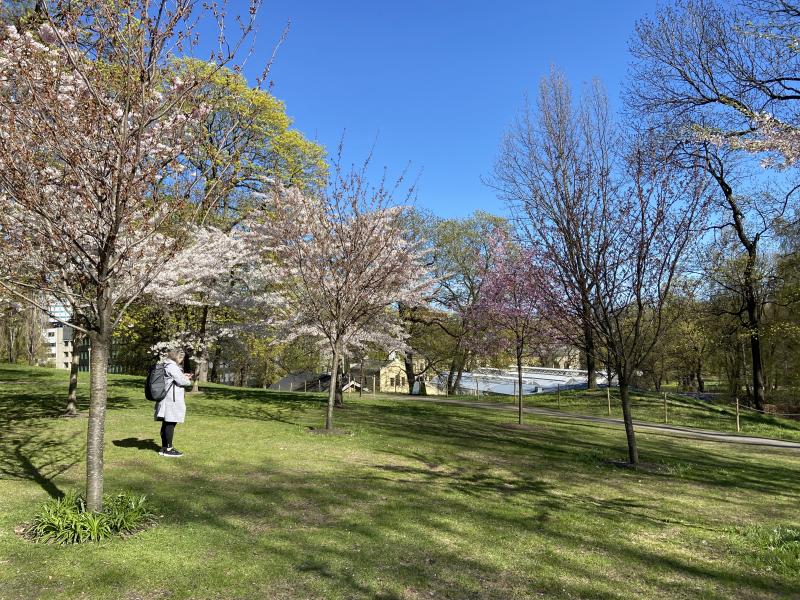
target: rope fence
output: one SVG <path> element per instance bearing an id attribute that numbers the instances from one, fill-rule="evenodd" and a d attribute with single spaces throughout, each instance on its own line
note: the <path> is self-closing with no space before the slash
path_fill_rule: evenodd
<path id="1" fill-rule="evenodd" d="M 703 419 L 713 418 L 716 425 L 705 421 L 704 426 L 741 432 L 743 426 L 757 425 L 744 413 L 747 420 L 742 422 L 742 411 L 776 417 L 795 418 L 800 417 L 800 413 L 788 412 L 774 412 L 743 405 L 739 400 L 722 402 L 704 401 L 695 397 L 672 392 L 656 392 L 630 387 L 631 394 L 637 396 L 633 402 L 649 411 L 660 411 L 659 420 L 666 424 L 681 424 L 700 427 L 692 413 Z M 614 392 L 611 388 L 606 388 L 605 398 L 599 395 L 593 396 L 582 394 L 583 390 L 556 390 L 556 397 L 558 409 L 580 407 L 585 397 L 586 407 L 593 406 L 612 416 L 612 396 L 618 410 L 620 398 L 618 391 Z M 728 422 L 728 427 L 724 426 Z"/>
<path id="2" fill-rule="evenodd" d="M 734 402 L 730 402 L 729 404 L 738 406 L 742 409 L 767 415 L 774 416 L 787 416 L 800 417 L 800 413 L 781 413 L 769 411 L 762 410 L 747 406 L 741 405 L 741 403 Z"/>

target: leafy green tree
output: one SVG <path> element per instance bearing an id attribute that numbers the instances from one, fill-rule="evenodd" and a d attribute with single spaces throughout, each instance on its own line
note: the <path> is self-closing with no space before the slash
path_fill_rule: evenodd
<path id="1" fill-rule="evenodd" d="M 509 225 L 506 219 L 477 210 L 472 216 L 465 219 L 442 219 L 431 223 L 429 233 L 432 244 L 432 262 L 437 285 L 433 297 L 432 306 L 444 312 L 442 316 L 431 320 L 450 338 L 451 353 L 447 385 L 448 393 L 453 394 L 459 387 L 462 374 L 471 356 L 468 340 L 477 325 L 472 309 L 480 297 L 484 274 L 490 270 L 494 260 L 491 240 L 495 238 L 495 231 L 508 231 Z"/>
<path id="2" fill-rule="evenodd" d="M 227 68 L 211 70 L 207 64 L 196 60 L 186 60 L 176 64 L 176 70 L 197 77 L 198 72 L 205 83 L 202 93 L 203 103 L 210 108 L 203 125 L 204 135 L 192 149 L 188 160 L 202 176 L 203 193 L 198 196 L 202 199 L 194 207 L 194 220 L 199 224 L 213 224 L 225 229 L 241 219 L 251 205 L 254 192 L 265 192 L 265 182 L 278 181 L 287 186 L 296 186 L 306 190 L 316 190 L 325 184 L 327 169 L 324 148 L 293 128 L 284 103 L 260 87 L 254 87 L 239 73 Z"/>

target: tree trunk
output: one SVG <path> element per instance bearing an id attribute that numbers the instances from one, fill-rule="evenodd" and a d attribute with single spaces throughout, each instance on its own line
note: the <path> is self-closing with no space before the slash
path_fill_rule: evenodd
<path id="1" fill-rule="evenodd" d="M 92 334 L 90 350 L 91 355 L 90 364 L 90 401 L 87 440 L 86 499 L 87 510 L 94 512 L 102 510 L 103 480 L 104 429 L 107 398 L 107 372 L 109 361 L 111 342 L 111 336 L 106 319 L 101 318 L 100 331 Z"/>
<path id="2" fill-rule="evenodd" d="M 337 408 L 342 408 L 344 405 L 343 400 L 342 387 L 342 383 L 344 380 L 344 369 L 341 363 L 343 359 L 342 355 L 337 370 L 337 376 L 335 390 L 334 406 Z"/>
<path id="3" fill-rule="evenodd" d="M 208 353 L 205 344 L 209 308 L 206 304 L 202 310 L 200 327 L 199 332 L 199 340 L 201 347 L 200 355 L 197 357 L 192 388 L 191 392 L 195 393 L 199 392 L 199 384 L 202 372 L 207 370 Z"/>
<path id="4" fill-rule="evenodd" d="M 622 374 L 623 369 L 618 369 L 619 387 L 626 435 L 628 448 L 629 460 L 629 464 L 634 467 L 638 466 L 639 461 L 634 429 L 632 419 L 629 392 L 629 383 L 627 377 Z"/>
<path id="5" fill-rule="evenodd" d="M 9 340 L 8 353 L 9 363 L 16 363 L 16 331 L 12 327 L 8 327 L 8 342 Z"/>
<path id="6" fill-rule="evenodd" d="M 522 352 L 519 347 L 516 354 L 517 370 L 517 385 L 518 407 L 518 422 L 521 426 L 523 423 L 523 395 L 522 384 L 523 380 L 522 371 Z"/>
<path id="7" fill-rule="evenodd" d="M 213 362 L 209 377 L 212 382 L 218 383 L 219 377 L 219 362 L 221 358 L 221 346 L 217 343 L 213 360 Z"/>
<path id="8" fill-rule="evenodd" d="M 597 388 L 596 368 L 596 351 L 594 335 L 591 325 L 591 309 L 584 310 L 583 324 L 584 330 L 583 334 L 584 348 L 587 372 L 587 389 L 591 390 Z"/>
<path id="9" fill-rule="evenodd" d="M 756 267 L 758 256 L 758 249 L 759 235 L 749 236 L 745 228 L 745 220 L 731 186 L 725 179 L 723 175 L 715 171 L 709 164 L 708 169 L 720 186 L 730 207 L 733 219 L 733 227 L 743 247 L 747 252 L 747 260 L 743 275 L 743 289 L 748 321 L 748 327 L 751 347 L 752 369 L 753 400 L 757 409 L 762 410 L 765 402 L 764 377 L 759 337 L 760 333 L 760 310 L 757 291 L 759 283 L 756 279 Z"/>
<path id="10" fill-rule="evenodd" d="M 751 399 L 751 392 L 750 381 L 748 381 L 747 362 L 745 356 L 745 345 L 743 341 L 740 346 L 742 358 L 741 365 L 742 385 L 744 385 L 746 398 Z"/>
<path id="11" fill-rule="evenodd" d="M 460 388 L 461 381 L 466 361 L 466 355 L 462 355 L 458 368 L 455 379 L 453 383 L 454 393 Z"/>
<path id="12" fill-rule="evenodd" d="M 204 383 L 208 382 L 209 378 L 208 359 L 208 353 L 206 349 L 203 354 L 203 360 L 199 372 L 199 382 Z"/>
<path id="13" fill-rule="evenodd" d="M 698 361 L 696 367 L 696 371 L 695 375 L 697 383 L 698 392 L 703 393 L 705 390 L 705 382 L 702 376 L 702 361 Z"/>
<path id="14" fill-rule="evenodd" d="M 745 276 L 745 291 L 751 354 L 752 375 L 752 398 L 756 408 L 762 411 L 765 403 L 765 387 L 760 338 L 760 316 L 753 278 L 753 273 L 755 261 L 755 249 L 749 255 Z"/>
<path id="15" fill-rule="evenodd" d="M 359 397 L 363 397 L 364 377 L 364 358 L 362 354 L 360 362 L 360 370 L 359 393 Z"/>
<path id="16" fill-rule="evenodd" d="M 413 363 L 413 352 L 407 352 L 404 357 L 404 364 L 406 377 L 407 381 L 408 391 L 409 395 L 413 394 L 413 391 L 415 379 L 415 373 Z"/>
<path id="17" fill-rule="evenodd" d="M 334 347 L 330 380 L 325 429 L 329 431 L 333 429 L 333 413 L 336 397 L 336 390 L 338 387 L 338 367 L 340 358 L 338 342 Z"/>
<path id="18" fill-rule="evenodd" d="M 447 395 L 453 395 L 455 387 L 454 385 L 457 366 L 457 357 L 453 356 L 448 374 L 447 381 Z"/>
<path id="19" fill-rule="evenodd" d="M 765 402 L 765 388 L 760 346 L 760 340 L 757 329 L 756 332 L 750 334 L 750 340 L 752 359 L 752 373 L 753 399 L 755 404 L 755 408 L 763 411 Z"/>
<path id="20" fill-rule="evenodd" d="M 77 395 L 78 377 L 80 362 L 79 346 L 81 342 L 82 336 L 77 332 L 73 330 L 72 349 L 72 354 L 70 366 L 70 373 L 67 404 L 64 416 L 73 417 L 77 415 L 77 406 L 76 399 Z"/>

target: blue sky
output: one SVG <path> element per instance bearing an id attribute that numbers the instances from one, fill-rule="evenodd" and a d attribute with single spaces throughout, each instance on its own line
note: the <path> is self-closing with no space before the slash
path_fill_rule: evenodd
<path id="1" fill-rule="evenodd" d="M 522 104 L 525 91 L 534 91 L 538 81 L 554 64 L 560 67 L 577 87 L 597 76 L 606 84 L 612 102 L 617 103 L 629 60 L 627 45 L 636 20 L 655 9 L 656 0 L 617 0 L 507 1 L 485 2 L 442 0 L 377 1 L 267 0 L 260 14 L 255 52 L 244 72 L 251 78 L 267 60 L 288 18 L 292 27 L 272 69 L 273 94 L 284 101 L 296 127 L 334 152 L 343 133 L 347 160 L 360 161 L 376 141 L 373 165 L 398 174 L 410 161 L 413 174 L 420 172 L 417 204 L 445 217 L 464 217 L 478 208 L 502 214 L 504 206 L 479 179 L 490 172 L 502 133 Z"/>

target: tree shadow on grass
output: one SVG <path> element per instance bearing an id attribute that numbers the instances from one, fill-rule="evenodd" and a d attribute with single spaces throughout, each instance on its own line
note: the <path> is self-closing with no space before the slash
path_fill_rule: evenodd
<path id="1" fill-rule="evenodd" d="M 797 450 L 728 443 L 723 444 L 713 441 L 688 439 L 650 431 L 642 431 L 637 434 L 640 458 L 670 466 L 685 467 L 678 476 L 668 473 L 656 473 L 634 472 L 638 476 L 645 476 L 666 479 L 677 479 L 719 488 L 726 493 L 731 489 L 742 489 L 770 495 L 778 495 L 800 499 L 800 489 L 797 484 L 797 474 L 796 461 L 800 461 L 800 454 Z M 624 432 L 620 429 L 606 424 L 570 422 L 564 424 L 562 431 L 574 430 L 579 437 L 582 431 L 593 431 L 618 433 L 624 445 Z M 780 463 L 773 459 L 784 459 Z"/>
<path id="2" fill-rule="evenodd" d="M 83 431 L 68 433 L 63 429 L 82 429 L 82 425 L 60 427 L 56 426 L 65 409 L 69 373 L 52 370 L 2 365 L 0 376 L 5 383 L 0 383 L 0 476 L 10 479 L 28 480 L 38 483 L 51 497 L 62 497 L 62 492 L 53 481 L 84 459 Z M 107 405 L 109 409 L 125 408 L 131 405 L 130 397 L 112 392 L 109 396 Z M 88 408 L 88 389 L 79 387 L 79 409 Z M 13 383 L 18 379 L 28 383 Z"/>
<path id="3" fill-rule="evenodd" d="M 671 588 L 678 597 L 702 587 L 710 597 L 767 597 L 786 582 L 771 574 L 742 571 L 736 559 L 702 563 L 671 545 L 662 553 L 654 552 L 645 543 L 671 526 L 678 539 L 694 526 L 685 509 L 669 505 L 670 490 L 654 488 L 653 498 L 625 498 L 626 489 L 641 478 L 646 483 L 669 481 L 665 475 L 624 473 L 592 463 L 593 456 L 618 454 L 624 451 L 624 435 L 618 428 L 607 432 L 596 424 L 569 425 L 561 422 L 535 431 L 509 431 L 480 411 L 369 403 L 341 415 L 340 424 L 372 434 L 360 437 L 360 451 L 370 455 L 359 463 L 344 462 L 331 470 L 299 470 L 261 455 L 254 464 L 214 458 L 213 468 L 172 472 L 172 464 L 155 467 L 174 474 L 166 479 L 136 471 L 113 470 L 117 482 L 152 498 L 183 551 L 183 576 L 228 586 L 208 590 L 209 595 L 250 595 L 254 568 L 277 568 L 278 581 L 256 580 L 268 598 L 273 584 L 285 597 L 496 598 L 546 596 L 608 598 L 630 597 L 630 591 L 619 588 L 623 576 L 643 594 Z M 725 457 L 710 444 L 644 436 L 641 445 L 649 460 L 661 457 L 684 461 L 693 468 L 675 481 L 690 481 L 696 494 L 720 494 L 714 501 L 722 513 L 736 481 L 743 490 L 791 495 L 788 478 L 795 471 L 785 464 L 752 462 L 741 463 L 745 450 Z M 228 416 L 237 403 L 258 415 L 242 419 L 272 420 L 270 413 L 288 404 L 279 399 L 237 401 L 221 396 L 219 416 Z M 132 591 L 142 583 L 109 552 L 104 573 L 113 573 L 114 585 Z M 595 497 L 588 486 L 592 479 L 607 479 L 599 493 L 614 497 Z M 737 468 L 738 480 L 717 471 Z M 318 446 L 336 452 L 336 446 L 321 439 Z M 749 549 L 720 549 L 738 557 Z M 784 593 L 800 592 L 797 584 L 789 584 Z M 518 557 L 507 567 L 505 555 Z M 586 557 L 602 556 L 601 565 Z M 205 398 L 196 410 L 209 408 Z M 208 560 L 218 553 L 226 560 Z M 203 534 L 189 535 L 199 527 Z M 306 406 L 318 410 L 319 402 Z"/>
<path id="4" fill-rule="evenodd" d="M 64 403 L 59 397 L 57 402 L 49 394 L 17 393 L 5 394 L 0 390 L 0 476 L 10 479 L 30 480 L 36 482 L 52 497 L 61 497 L 64 493 L 54 484 L 54 479 L 67 471 L 84 459 L 83 430 L 68 435 L 52 425 L 63 411 Z M 128 398 L 111 398 L 109 404 L 113 407 L 127 406 Z"/>
<path id="5" fill-rule="evenodd" d="M 8 479 L 30 480 L 36 483 L 53 498 L 63 497 L 64 492 L 55 485 L 54 479 L 70 469 L 82 460 L 82 454 L 78 443 L 79 433 L 66 436 L 33 427 L 22 431 L 5 432 L 0 443 L 0 477 Z"/>
<path id="6" fill-rule="evenodd" d="M 509 430 L 484 412 L 449 406 L 426 411 L 427 406 L 396 405 L 366 406 L 358 416 L 358 424 L 404 442 L 392 450 L 411 458 L 437 462 L 435 457 L 419 457 L 420 441 L 428 447 L 449 446 L 474 453 L 500 457 L 504 467 L 515 471 L 514 459 L 525 465 L 532 461 L 542 469 L 561 464 L 560 469 L 584 470 L 587 459 L 607 474 L 612 467 L 604 462 L 610 458 L 626 457 L 624 430 L 611 424 L 574 421 L 554 421 L 532 416 L 528 419 L 547 426 L 535 431 Z M 773 457 L 800 458 L 797 451 L 678 438 L 647 431 L 639 434 L 640 458 L 685 469 L 667 469 L 667 473 L 646 473 L 642 471 L 632 471 L 626 474 L 630 478 L 648 477 L 663 480 L 679 480 L 726 489 L 735 488 L 791 498 L 800 498 L 800 489 L 797 485 L 797 468 L 788 461 L 778 463 Z"/>
<path id="7" fill-rule="evenodd" d="M 312 409 L 316 409 L 325 404 L 323 399 L 311 394 L 300 396 L 296 393 L 284 393 L 267 390 L 229 389 L 213 388 L 202 388 L 203 397 L 192 404 L 191 409 L 194 415 L 265 421 L 274 421 L 292 425 L 301 425 L 296 418 Z"/>
<path id="8" fill-rule="evenodd" d="M 494 598 L 545 596 L 608 598 L 629 597 L 618 586 L 623 572 L 641 593 L 688 585 L 687 589 L 712 591 L 722 597 L 738 594 L 765 598 L 782 581 L 773 575 L 739 571 L 735 561 L 696 560 L 682 552 L 657 553 L 636 541 L 660 534 L 666 526 L 686 525 L 656 518 L 645 511 L 659 511 L 657 504 L 621 497 L 597 499 L 590 495 L 555 489 L 530 475 L 508 492 L 476 462 L 462 465 L 461 471 L 434 473 L 376 465 L 358 466 L 339 473 L 296 473 L 265 461 L 263 478 L 236 476 L 242 466 L 233 461 L 220 466 L 226 477 L 181 476 L 174 487 L 152 496 L 162 504 L 166 523 L 210 529 L 206 549 L 255 568 L 262 561 L 280 565 L 278 576 L 294 597 L 324 597 L 325 593 L 351 598 L 387 597 Z M 509 551 L 524 538 L 526 551 L 507 567 L 494 555 L 498 545 Z M 152 494 L 151 483 L 143 479 L 131 483 L 142 493 Z M 187 569 L 203 569 L 194 557 L 186 561 Z M 797 585 L 784 590 L 788 593 L 800 591 Z M 603 556 L 600 564 L 586 557 Z"/>

